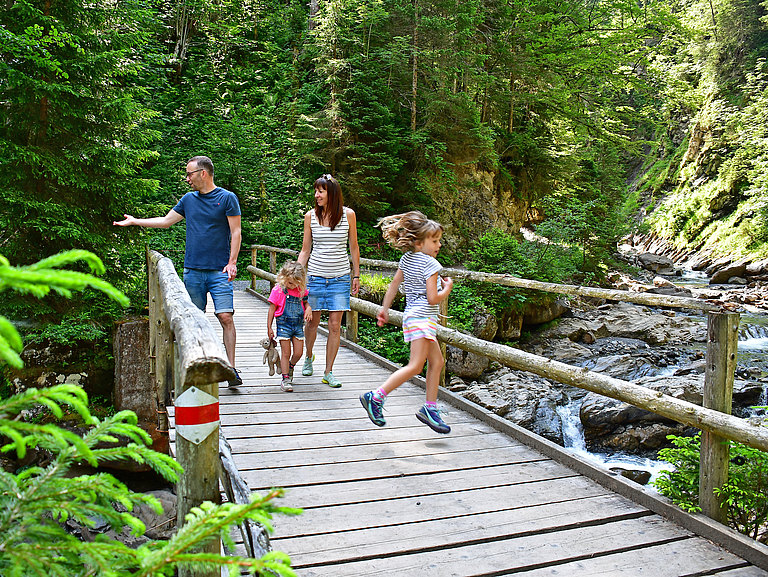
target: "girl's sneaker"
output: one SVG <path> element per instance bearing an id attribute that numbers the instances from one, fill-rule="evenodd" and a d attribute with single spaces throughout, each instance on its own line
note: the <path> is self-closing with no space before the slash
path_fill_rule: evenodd
<path id="1" fill-rule="evenodd" d="M 305 359 L 302 370 L 302 376 L 311 376 L 313 373 L 313 362 L 315 359 L 314 353 L 311 357 L 307 356 Z"/>
<path id="2" fill-rule="evenodd" d="M 342 383 L 334 376 L 332 372 L 328 372 L 323 376 L 322 382 L 329 385 L 329 387 L 334 388 L 338 388 L 342 386 Z"/>
<path id="3" fill-rule="evenodd" d="M 376 425 L 380 427 L 384 426 L 386 422 L 383 416 L 383 403 L 375 399 L 372 392 L 369 391 L 360 396 L 360 401 L 362 405 L 366 410 L 370 420 Z"/>
<path id="4" fill-rule="evenodd" d="M 437 433 L 446 434 L 450 432 L 450 427 L 442 420 L 439 410 L 429 408 L 425 405 L 416 413 L 416 417 L 423 423 L 427 424 L 431 428 Z"/>
<path id="5" fill-rule="evenodd" d="M 286 376 L 282 378 L 281 385 L 281 390 L 284 392 L 293 392 L 293 388 L 291 382 L 290 376 Z"/>

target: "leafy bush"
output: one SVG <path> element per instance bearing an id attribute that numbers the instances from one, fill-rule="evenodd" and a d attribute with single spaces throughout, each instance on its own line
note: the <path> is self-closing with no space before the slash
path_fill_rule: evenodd
<path id="1" fill-rule="evenodd" d="M 378 327 L 375 320 L 360 317 L 358 327 L 358 343 L 362 346 L 382 356 L 395 363 L 406 365 L 410 357 L 410 349 L 408 343 L 404 342 L 401 328 L 391 325 L 386 325 L 382 327 Z"/>
<path id="2" fill-rule="evenodd" d="M 448 303 L 448 325 L 452 328 L 472 333 L 473 327 L 473 321 L 476 312 L 481 311 L 487 308 L 483 299 L 475 293 L 476 283 L 472 286 L 462 282 L 455 282 Z"/>
<path id="3" fill-rule="evenodd" d="M 768 542 L 768 453 L 734 442 L 730 442 L 730 455 L 729 478 L 718 493 L 727 507 L 727 516 L 729 525 L 740 532 L 763 543 Z M 660 493 L 666 496 L 682 509 L 691 512 L 701 512 L 698 502 L 699 493 L 700 433 L 693 437 L 668 436 L 675 447 L 663 449 L 659 452 L 659 458 L 674 465 L 674 471 L 662 471 L 659 478 L 653 483 Z"/>

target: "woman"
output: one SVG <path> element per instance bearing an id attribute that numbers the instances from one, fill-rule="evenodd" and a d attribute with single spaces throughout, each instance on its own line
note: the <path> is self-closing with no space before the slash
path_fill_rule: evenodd
<path id="1" fill-rule="evenodd" d="M 340 343 L 341 322 L 344 311 L 350 310 L 350 292 L 355 295 L 359 292 L 360 259 L 356 225 L 356 216 L 353 210 L 343 205 L 343 196 L 339 183 L 328 173 L 315 180 L 315 206 L 305 214 L 302 248 L 297 260 L 306 267 L 308 277 L 309 305 L 312 310 L 312 315 L 305 328 L 306 356 L 302 371 L 303 376 L 310 376 L 314 373 L 313 362 L 315 358 L 313 350 L 322 311 L 328 311 L 329 315 L 324 376 L 322 382 L 334 388 L 342 387 L 342 383 L 331 373 Z M 353 267 L 350 271 L 350 254 Z"/>

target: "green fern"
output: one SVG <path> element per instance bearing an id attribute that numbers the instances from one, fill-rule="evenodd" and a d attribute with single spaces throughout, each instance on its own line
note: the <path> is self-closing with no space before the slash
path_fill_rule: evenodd
<path id="1" fill-rule="evenodd" d="M 31 446 L 48 450 L 53 456 L 48 466 L 33 466 L 14 474 L 0 469 L 0 575 L 12 577 L 26 575 L 77 576 L 170 576 L 180 564 L 198 567 L 229 567 L 232 575 L 245 571 L 284 576 L 294 576 L 288 557 L 281 553 L 271 553 L 260 559 L 218 555 L 198 551 L 206 543 L 220 539 L 234 550 L 231 528 L 249 518 L 270 530 L 273 513 L 298 514 L 299 510 L 275 506 L 273 500 L 283 495 L 282 490 L 274 490 L 264 497 L 256 496 L 246 505 L 204 503 L 190 512 L 178 534 L 168 542 L 151 542 L 135 549 L 100 535 L 95 542 L 83 543 L 65 530 L 62 523 L 70 519 L 87 527 L 95 526 L 94 519 L 103 519 L 118 533 L 127 527 L 134 536 L 142 535 L 147 528 L 131 513 L 138 504 L 148 506 L 161 513 L 160 503 L 150 495 L 132 492 L 120 481 L 106 472 L 71 477 L 72 468 L 85 462 L 95 467 L 107 462 L 130 460 L 147 465 L 170 482 L 176 482 L 182 469 L 171 457 L 154 451 L 147 446 L 151 439 L 136 423 L 136 415 L 126 410 L 101 421 L 89 413 L 85 392 L 73 385 L 60 385 L 42 390 L 32 389 L 0 402 L 0 435 L 9 440 L 0 450 L 23 457 Z M 55 415 L 62 415 L 64 406 L 73 407 L 90 429 L 81 437 L 52 424 L 27 423 L 18 418 L 22 411 L 44 404 Z M 125 439 L 132 441 L 125 446 L 103 447 L 104 443 L 114 443 Z"/>
<path id="2" fill-rule="evenodd" d="M 103 274 L 105 269 L 101 260 L 95 254 L 82 250 L 69 250 L 44 259 L 29 266 L 13 267 L 5 256 L 0 255 L 0 293 L 9 288 L 41 298 L 53 291 L 66 297 L 70 297 L 73 291 L 81 291 L 90 287 L 102 292 L 123 306 L 128 306 L 129 300 L 123 293 L 105 281 L 86 273 L 60 269 L 79 262 L 85 263 L 93 274 Z M 4 317 L 0 316 L 0 360 L 15 368 L 22 368 L 23 364 L 20 355 L 22 348 L 22 341 L 15 327 Z"/>
<path id="3" fill-rule="evenodd" d="M 170 482 L 176 482 L 183 469 L 173 458 L 150 449 L 151 437 L 137 425 L 136 414 L 126 410 L 101 420 L 90 414 L 86 392 L 74 385 L 64 384 L 40 390 L 31 388 L 0 402 L 0 451 L 23 459 L 31 448 L 47 451 L 51 458 L 45 466 L 31 466 L 14 473 L 0 469 L 0 574 L 4 577 L 100 577 L 173 576 L 178 566 L 228 568 L 232 576 L 244 571 L 256 574 L 295 576 L 287 556 L 276 551 L 258 559 L 199 552 L 202 546 L 219 538 L 234 549 L 230 534 L 234 526 L 250 518 L 270 530 L 273 513 L 298 514 L 299 510 L 275 506 L 272 501 L 284 494 L 277 488 L 264 497 L 256 496 L 246 505 L 204 503 L 190 512 L 178 534 L 168 541 L 152 541 L 135 549 L 101 534 L 92 542 L 82 542 L 64 529 L 64 522 L 71 519 L 86 527 L 94 527 L 96 518 L 105 520 L 118 534 L 127 527 L 134 536 L 142 535 L 147 528 L 131 512 L 141 504 L 161 513 L 161 504 L 151 495 L 131 492 L 121 481 L 107 473 L 72 476 L 73 467 L 86 463 L 98 470 L 100 464 L 130 460 L 149 467 Z M 51 290 L 66 295 L 89 286 L 101 290 L 125 306 L 127 298 L 110 285 L 87 274 L 57 269 L 75 262 L 85 262 L 96 275 L 105 272 L 102 262 L 94 255 L 85 251 L 68 251 L 26 267 L 14 267 L 0 254 L 0 293 L 8 287 L 42 297 Z M 24 412 L 43 406 L 57 419 L 62 418 L 67 407 L 79 415 L 86 430 L 82 436 L 51 423 L 36 423 L 23 420 Z M 0 360 L 18 368 L 24 365 L 19 357 L 23 343 L 12 324 L 0 315 Z"/>

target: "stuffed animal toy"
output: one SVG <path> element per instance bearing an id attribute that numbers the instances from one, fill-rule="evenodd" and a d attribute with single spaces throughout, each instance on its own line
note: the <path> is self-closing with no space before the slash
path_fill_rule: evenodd
<path id="1" fill-rule="evenodd" d="M 267 337 L 260 341 L 261 346 L 266 349 L 263 359 L 263 364 L 268 364 L 269 368 L 269 375 L 271 376 L 280 370 L 280 358 L 276 341 Z"/>

